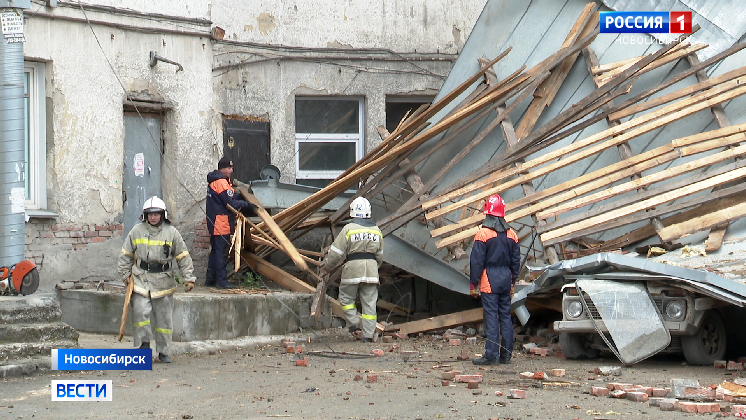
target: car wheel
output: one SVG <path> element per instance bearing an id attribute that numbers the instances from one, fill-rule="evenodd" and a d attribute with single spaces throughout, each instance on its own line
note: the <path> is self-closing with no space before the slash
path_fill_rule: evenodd
<path id="1" fill-rule="evenodd" d="M 713 365 L 715 360 L 722 360 L 726 351 L 726 330 L 724 322 L 718 313 L 713 311 L 709 311 L 704 317 L 698 331 L 694 335 L 682 337 L 682 347 L 685 358 L 690 365 Z"/>
<path id="2" fill-rule="evenodd" d="M 561 350 L 564 356 L 569 359 L 592 359 L 597 358 L 601 351 L 591 347 L 592 339 L 592 335 L 589 339 L 589 334 L 571 333 L 560 333 L 559 338 L 559 342 Z"/>

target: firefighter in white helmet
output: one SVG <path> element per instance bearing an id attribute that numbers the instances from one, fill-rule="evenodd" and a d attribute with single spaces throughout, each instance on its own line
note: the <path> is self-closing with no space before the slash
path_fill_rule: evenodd
<path id="1" fill-rule="evenodd" d="M 169 220 L 165 204 L 159 197 L 153 196 L 144 203 L 141 223 L 134 226 L 125 239 L 118 261 L 118 272 L 126 285 L 130 280 L 130 274 L 134 280 L 133 293 L 131 299 L 132 310 L 131 319 L 135 330 L 134 339 L 134 347 L 149 349 L 153 336 L 152 328 L 155 327 L 155 339 L 159 362 L 170 363 L 173 322 L 173 294 L 177 288 L 174 273 L 174 265 L 178 265 L 184 281 L 185 291 L 190 292 L 194 286 L 193 263 L 182 236 Z"/>
<path id="2" fill-rule="evenodd" d="M 324 270 L 330 271 L 337 266 L 344 263 L 339 291 L 339 301 L 344 311 L 349 331 L 354 334 L 362 329 L 362 342 L 371 342 L 374 336 L 377 317 L 376 307 L 379 280 L 378 269 L 382 263 L 383 247 L 383 236 L 371 215 L 371 206 L 368 200 L 362 197 L 358 197 L 350 204 L 350 214 L 352 221 L 345 226 L 335 239 L 325 257 L 323 266 Z M 358 294 L 362 305 L 362 321 L 360 321 L 355 304 Z"/>

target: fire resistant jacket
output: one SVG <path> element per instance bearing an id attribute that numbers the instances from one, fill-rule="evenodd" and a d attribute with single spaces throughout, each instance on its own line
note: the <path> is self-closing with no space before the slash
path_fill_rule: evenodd
<path id="1" fill-rule="evenodd" d="M 341 278 L 341 284 L 373 283 L 378 285 L 379 281 L 378 268 L 382 264 L 383 246 L 383 236 L 378 226 L 370 219 L 353 218 L 353 222 L 346 225 L 338 235 L 328 251 L 324 262 L 329 271 L 344 262 Z M 353 254 L 359 255 L 368 253 L 370 258 L 347 260 L 348 255 Z"/>
<path id="2" fill-rule="evenodd" d="M 475 236 L 470 258 L 470 282 L 476 286 L 478 285 L 481 293 L 508 293 L 512 285 L 516 282 L 520 269 L 520 251 L 517 234 L 511 229 L 499 232 L 491 228 L 482 226 Z"/>
<path id="3" fill-rule="evenodd" d="M 118 261 L 118 271 L 123 281 L 132 273 L 134 280 L 134 292 L 147 297 L 156 298 L 172 294 L 176 291 L 177 286 L 174 276 L 174 263 L 178 264 L 185 282 L 193 282 L 197 279 L 193 274 L 193 263 L 182 237 L 176 228 L 166 221 L 158 226 L 153 226 L 146 222 L 142 222 L 133 227 L 125 239 Z M 148 264 L 168 264 L 168 268 L 161 272 L 150 272 L 140 267 L 142 262 Z"/>
<path id="4" fill-rule="evenodd" d="M 208 183 L 206 201 L 206 218 L 208 227 L 210 234 L 214 236 L 225 235 L 229 235 L 234 232 L 235 220 L 235 214 L 225 206 L 230 205 L 237 210 L 251 206 L 248 202 L 236 197 L 231 181 L 218 170 L 214 170 L 207 175 L 207 181 Z"/>

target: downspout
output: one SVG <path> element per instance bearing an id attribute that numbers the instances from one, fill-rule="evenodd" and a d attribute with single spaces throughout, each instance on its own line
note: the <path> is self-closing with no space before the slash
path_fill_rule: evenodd
<path id="1" fill-rule="evenodd" d="M 23 42 L 7 42 L 4 32 L 0 41 L 0 266 L 10 266 L 24 260 L 25 240 L 25 222 L 24 213 L 25 191 L 25 143 L 24 74 Z M 22 9 L 30 7 L 30 0 L 0 0 L 0 14 L 15 13 L 22 15 Z"/>

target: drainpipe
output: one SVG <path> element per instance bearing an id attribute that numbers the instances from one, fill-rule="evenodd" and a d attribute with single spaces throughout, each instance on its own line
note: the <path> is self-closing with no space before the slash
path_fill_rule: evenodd
<path id="1" fill-rule="evenodd" d="M 12 30 L 4 26 L 0 35 L 0 266 L 10 266 L 24 260 L 25 236 L 24 203 L 25 199 L 25 134 L 24 129 L 25 121 L 24 98 L 24 67 L 23 42 L 8 42 L 6 32 Z M 7 16 L 11 13 L 22 17 L 22 9 L 30 9 L 30 0 L 0 0 L 0 16 Z M 3 19 L 4 24 L 8 21 Z"/>

